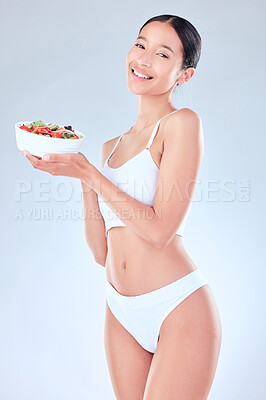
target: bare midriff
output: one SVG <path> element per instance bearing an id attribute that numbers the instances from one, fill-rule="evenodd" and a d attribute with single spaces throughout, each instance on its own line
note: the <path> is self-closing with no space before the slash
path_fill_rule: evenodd
<path id="1" fill-rule="evenodd" d="M 105 265 L 106 271 L 106 278 L 115 289 L 121 294 L 131 296 L 143 294 L 157 289 L 181 278 L 197 268 L 187 253 L 183 245 L 183 241 L 182 236 L 176 234 L 170 243 L 166 246 L 162 248 L 158 248 L 148 242 L 137 235 L 128 227 L 112 227 L 108 232 L 107 236 L 108 252 Z"/>

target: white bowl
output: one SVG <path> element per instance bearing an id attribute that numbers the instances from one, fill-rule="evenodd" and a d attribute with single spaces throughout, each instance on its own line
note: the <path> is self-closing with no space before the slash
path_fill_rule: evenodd
<path id="1" fill-rule="evenodd" d="M 59 154 L 68 153 L 78 153 L 81 146 L 85 138 L 84 134 L 74 128 L 74 132 L 79 138 L 82 134 L 83 137 L 79 139 L 68 139 L 54 138 L 46 136 L 40 135 L 20 129 L 20 125 L 29 125 L 33 121 L 24 121 L 22 122 L 18 122 L 15 124 L 16 140 L 17 146 L 19 150 L 27 150 L 33 155 L 40 157 L 47 153 L 55 153 Z"/>

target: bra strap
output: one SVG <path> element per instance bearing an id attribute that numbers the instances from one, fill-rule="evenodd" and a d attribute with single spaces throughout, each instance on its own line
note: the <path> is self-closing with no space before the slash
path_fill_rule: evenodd
<path id="1" fill-rule="evenodd" d="M 113 149 L 107 159 L 108 161 L 109 159 L 113 153 L 119 142 L 122 136 L 122 134 L 118 139 Z"/>
<path id="2" fill-rule="evenodd" d="M 151 146 L 153 140 L 156 134 L 160 121 L 164 118 L 165 118 L 175 112 L 179 110 L 174 110 L 174 111 L 163 117 L 159 120 L 157 122 L 154 128 L 149 140 L 147 144 L 146 149 L 149 149 Z"/>

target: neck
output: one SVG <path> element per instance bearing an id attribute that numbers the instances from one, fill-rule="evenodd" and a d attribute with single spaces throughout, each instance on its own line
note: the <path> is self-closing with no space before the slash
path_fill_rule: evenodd
<path id="1" fill-rule="evenodd" d="M 169 98 L 169 93 L 165 93 L 159 96 L 148 96 L 142 95 L 138 96 L 138 114 L 136 122 L 134 126 L 134 129 L 137 133 L 144 130 L 150 126 L 153 125 L 160 119 L 164 116 L 170 113 L 176 109 Z"/>

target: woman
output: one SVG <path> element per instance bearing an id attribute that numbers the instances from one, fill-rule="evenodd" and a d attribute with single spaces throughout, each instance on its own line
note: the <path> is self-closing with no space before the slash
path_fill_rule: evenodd
<path id="1" fill-rule="evenodd" d="M 194 75 L 201 51 L 201 38 L 194 26 L 186 20 L 177 16 L 162 15 L 150 19 L 140 28 L 139 35 L 126 58 L 128 89 L 138 96 L 138 115 L 136 123 L 126 133 L 103 144 L 101 151 L 101 173 L 81 154 L 61 155 L 51 154 L 48 161 L 39 160 L 27 153 L 27 157 L 34 167 L 57 175 L 73 176 L 81 180 L 85 213 L 94 210 L 94 216 L 85 220 L 86 238 L 97 263 L 106 267 L 106 292 L 105 347 L 108 365 L 116 398 L 120 400 L 200 400 L 207 399 L 214 377 L 220 351 L 222 331 L 220 318 L 213 294 L 204 276 L 195 265 L 183 246 L 182 237 L 203 155 L 203 136 L 201 118 L 189 108 L 174 109 L 171 99 L 174 88 L 185 83 Z"/>

